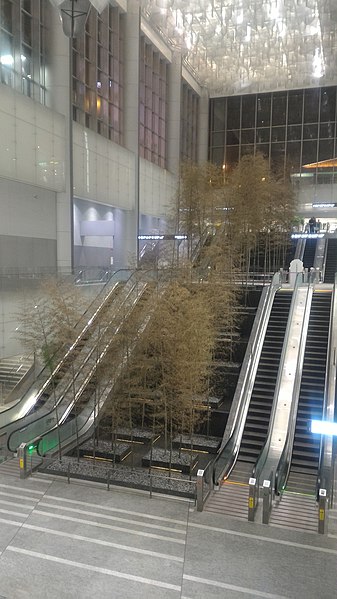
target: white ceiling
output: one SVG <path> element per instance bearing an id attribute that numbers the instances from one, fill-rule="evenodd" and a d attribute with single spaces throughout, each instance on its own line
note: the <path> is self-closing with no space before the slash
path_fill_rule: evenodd
<path id="1" fill-rule="evenodd" d="M 208 87 L 211 96 L 216 96 L 325 85 L 337 84 L 337 0 L 141 0 L 143 11 L 151 23 L 172 45 L 182 49 L 185 60 L 197 75 L 200 81 Z"/>

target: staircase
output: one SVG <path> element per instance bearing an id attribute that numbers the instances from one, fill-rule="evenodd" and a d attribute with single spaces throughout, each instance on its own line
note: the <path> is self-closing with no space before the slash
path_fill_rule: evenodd
<path id="1" fill-rule="evenodd" d="M 237 463 L 231 474 L 230 480 L 224 482 L 218 491 L 213 492 L 205 504 L 204 511 L 220 514 L 246 520 L 248 519 L 248 505 L 249 487 L 248 482 L 251 472 L 251 465 L 248 463 Z"/>
<path id="2" fill-rule="evenodd" d="M 289 529 L 295 529 L 310 532 L 317 533 L 318 525 L 318 512 L 315 497 L 311 495 L 295 494 L 285 490 L 281 500 L 276 502 L 271 513 L 269 524 L 272 526 L 276 526 Z"/>
<path id="3" fill-rule="evenodd" d="M 0 360 L 0 400 L 5 398 L 14 388 L 27 373 L 33 365 L 33 359 L 25 356 L 14 356 L 6 358 Z"/>

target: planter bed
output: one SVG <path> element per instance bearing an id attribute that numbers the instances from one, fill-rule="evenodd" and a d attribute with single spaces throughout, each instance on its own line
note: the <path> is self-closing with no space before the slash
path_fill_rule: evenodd
<path id="1" fill-rule="evenodd" d="M 130 445 L 123 443 L 116 443 L 113 449 L 110 441 L 99 441 L 95 448 L 95 457 L 111 461 L 118 463 L 124 460 L 126 456 L 128 456 L 132 450 L 132 448 Z M 80 446 L 79 451 L 80 457 L 88 457 L 94 459 L 94 453 L 93 442 L 94 441 L 90 440 Z"/>
<path id="2" fill-rule="evenodd" d="M 212 454 L 216 454 L 221 442 L 221 439 L 217 437 L 209 437 L 201 435 L 195 435 L 192 440 L 192 447 L 194 451 L 206 452 Z M 173 447 L 176 448 L 182 447 L 180 448 L 188 450 L 191 449 L 191 438 L 185 435 L 180 436 L 182 437 L 178 436 L 173 440 Z"/>
<path id="3" fill-rule="evenodd" d="M 61 462 L 57 460 L 45 467 L 38 470 L 53 475 L 69 477 L 73 479 L 88 480 L 107 484 L 108 479 L 110 484 L 124 487 L 149 491 L 166 494 L 191 498 L 195 499 L 195 486 L 194 482 L 190 483 L 188 479 L 184 479 L 183 475 L 168 476 L 168 473 L 154 474 L 150 474 L 143 469 L 133 469 L 122 466 L 113 469 L 108 463 L 97 462 L 96 463 L 81 459 L 78 464 L 76 457 L 64 456 Z"/>
<path id="4" fill-rule="evenodd" d="M 151 452 L 148 452 L 142 459 L 142 466 L 149 468 L 151 462 L 151 467 L 164 468 L 176 470 L 188 474 L 194 470 L 198 462 L 198 454 L 193 454 L 191 462 L 191 456 L 185 452 L 180 454 L 177 450 L 172 450 L 171 460 L 170 457 L 170 452 L 159 448 L 154 448 L 152 452 L 152 461 L 151 458 Z"/>
<path id="5" fill-rule="evenodd" d="M 152 432 L 148 430 L 134 429 L 133 430 L 125 428 L 119 428 L 116 432 L 116 438 L 119 440 L 124 440 L 136 442 L 143 443 L 149 443 L 153 440 L 158 439 L 158 434 Z"/>

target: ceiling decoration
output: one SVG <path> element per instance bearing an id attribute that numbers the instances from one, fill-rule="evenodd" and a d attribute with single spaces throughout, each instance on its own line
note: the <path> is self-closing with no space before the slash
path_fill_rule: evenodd
<path id="1" fill-rule="evenodd" d="M 143 13 L 173 47 L 179 47 L 182 51 L 186 62 L 213 96 L 247 93 L 333 84 L 337 84 L 337 0 L 141 0 Z"/>

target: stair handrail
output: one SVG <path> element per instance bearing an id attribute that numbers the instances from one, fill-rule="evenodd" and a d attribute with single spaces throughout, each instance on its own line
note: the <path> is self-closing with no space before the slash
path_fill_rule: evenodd
<path id="1" fill-rule="evenodd" d="M 336 274 L 332 294 L 330 315 L 328 344 L 323 404 L 323 421 L 333 422 L 335 418 L 336 380 L 337 342 L 337 272 Z M 318 473 L 316 489 L 316 496 L 318 497 L 320 487 L 326 489 L 328 499 L 330 502 L 332 492 L 333 456 L 333 436 L 321 435 Z"/>
<path id="2" fill-rule="evenodd" d="M 291 465 L 291 459 L 293 451 L 293 446 L 295 434 L 300 391 L 303 369 L 304 358 L 305 352 L 308 328 L 313 290 L 313 284 L 308 281 L 308 290 L 306 300 L 304 317 L 302 327 L 302 332 L 298 351 L 296 369 L 296 373 L 291 402 L 291 408 L 287 433 L 283 450 L 275 472 L 275 478 L 273 482 L 275 495 L 280 496 L 288 478 Z"/>
<path id="3" fill-rule="evenodd" d="M 259 360 L 271 309 L 276 291 L 282 286 L 280 272 L 274 274 L 271 284 L 268 287 L 264 287 L 254 321 L 252 330 L 243 361 L 229 417 L 222 441 L 216 457 L 213 463 L 212 474 L 213 484 L 217 485 L 219 480 L 228 477 L 235 464 L 238 453 L 244 425 L 248 410 L 257 367 Z"/>
<path id="4" fill-rule="evenodd" d="M 327 261 L 327 256 L 329 240 L 328 234 L 325 234 L 325 242 L 324 253 L 322 269 L 322 275 L 321 273 L 322 278 L 322 282 L 324 282 L 325 277 L 325 273 Z"/>

